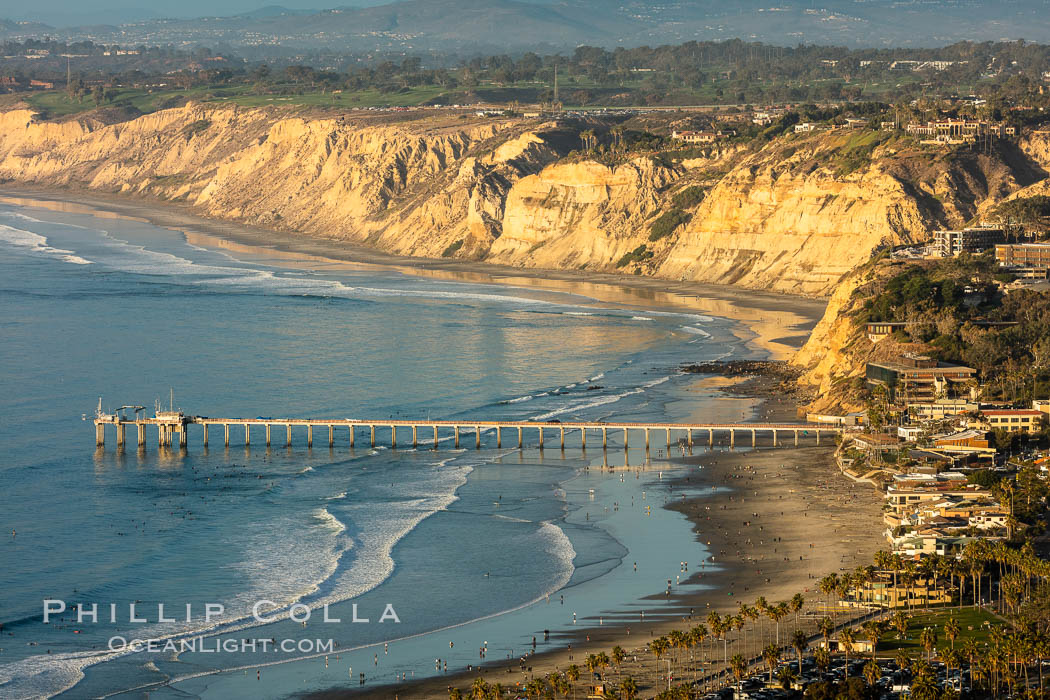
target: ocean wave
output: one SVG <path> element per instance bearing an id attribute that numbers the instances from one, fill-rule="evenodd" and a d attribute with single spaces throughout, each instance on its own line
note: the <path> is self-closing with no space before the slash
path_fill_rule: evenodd
<path id="1" fill-rule="evenodd" d="M 557 416 L 599 407 L 617 402 L 626 397 L 642 393 L 647 389 L 664 383 L 670 380 L 672 375 L 669 375 L 644 383 L 637 387 L 616 394 L 608 395 L 592 399 L 581 400 L 543 414 L 533 416 L 531 420 L 540 421 L 549 420 Z"/>
<path id="2" fill-rule="evenodd" d="M 576 552 L 569 538 L 560 527 L 549 521 L 545 521 L 540 524 L 537 534 L 544 542 L 544 550 L 553 561 L 560 563 L 558 570 L 551 576 L 549 585 L 537 596 L 514 607 L 442 627 L 388 640 L 341 648 L 341 653 L 346 654 L 368 648 L 378 647 L 385 644 L 393 645 L 397 643 L 430 635 L 442 633 L 516 612 L 536 604 L 545 599 L 568 584 L 574 572 L 573 562 L 576 556 Z M 166 680 L 164 686 L 207 676 L 277 666 L 326 656 L 329 652 L 325 651 L 272 661 L 190 673 Z M 129 693 L 138 690 L 156 687 L 158 683 L 150 683 L 137 687 L 122 690 L 104 697 Z"/>
<path id="3" fill-rule="evenodd" d="M 684 332 L 700 336 L 706 338 L 710 338 L 711 336 L 709 333 L 699 328 L 694 327 L 690 326 L 685 326 L 680 329 Z"/>
<path id="4" fill-rule="evenodd" d="M 81 265 L 90 265 L 91 261 L 76 255 L 73 251 L 50 246 L 46 237 L 33 232 L 0 224 L 0 240 L 16 247 L 24 249 L 32 253 L 42 254 L 57 258 L 69 263 Z"/>
<path id="5" fill-rule="evenodd" d="M 631 320 L 642 321 L 652 321 L 653 319 L 648 317 L 640 316 L 633 316 L 632 315 Z"/>

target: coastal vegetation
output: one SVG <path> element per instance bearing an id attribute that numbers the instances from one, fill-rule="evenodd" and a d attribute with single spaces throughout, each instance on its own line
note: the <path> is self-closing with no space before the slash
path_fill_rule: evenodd
<path id="1" fill-rule="evenodd" d="M 61 83 L 66 89 L 29 96 L 34 106 L 56 117 L 104 104 L 131 107 L 146 111 L 181 97 L 254 106 L 283 102 L 301 106 L 355 107 L 485 103 L 509 105 L 558 102 L 580 108 L 673 105 L 739 105 L 773 103 L 893 102 L 905 106 L 928 95 L 990 93 L 997 97 L 985 109 L 990 114 L 1002 109 L 1003 101 L 1022 100 L 1034 107 L 1041 101 L 1032 78 L 1050 69 L 1050 47 L 1035 43 L 959 43 L 936 49 L 851 49 L 812 45 L 777 47 L 737 40 L 699 42 L 609 50 L 581 45 L 569 53 L 462 56 L 455 54 L 408 55 L 375 51 L 362 54 L 331 52 L 291 57 L 278 50 L 272 56 L 240 56 L 231 48 L 122 47 L 84 41 L 70 43 L 46 38 L 4 42 L 0 69 L 27 86 L 30 80 Z M 66 86 L 66 55 L 76 55 L 75 79 Z M 555 72 L 559 75 L 559 94 L 554 92 Z M 987 66 L 1000 67 L 989 74 Z"/>

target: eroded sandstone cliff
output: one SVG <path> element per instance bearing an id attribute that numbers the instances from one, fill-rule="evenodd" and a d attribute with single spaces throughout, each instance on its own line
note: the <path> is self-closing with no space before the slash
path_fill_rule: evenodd
<path id="1" fill-rule="evenodd" d="M 21 182 L 129 193 L 186 202 L 207 216 L 365 244 L 403 255 L 464 258 L 531 267 L 615 271 L 828 296 L 841 278 L 882 246 L 925 240 L 932 227 L 964 224 L 986 206 L 1044 178 L 1037 146 L 1004 154 L 929 155 L 895 138 L 860 131 L 785 136 L 766 144 L 740 145 L 686 161 L 645 153 L 579 154 L 579 126 L 508 119 L 417 120 L 370 122 L 343 117 L 310 117 L 276 110 L 190 105 L 111 124 L 85 117 L 58 123 L 37 122 L 28 109 L 0 113 L 0 177 Z M 671 212 L 675 218 L 656 236 L 654 222 Z"/>

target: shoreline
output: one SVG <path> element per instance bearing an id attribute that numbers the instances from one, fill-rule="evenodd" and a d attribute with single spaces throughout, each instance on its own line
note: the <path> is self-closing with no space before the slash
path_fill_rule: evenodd
<path id="1" fill-rule="evenodd" d="M 457 282 L 517 286 L 541 291 L 580 294 L 605 303 L 673 309 L 691 313 L 708 314 L 736 321 L 747 328 L 737 333 L 738 338 L 763 350 L 771 360 L 788 360 L 803 343 L 824 312 L 828 300 L 728 286 L 610 273 L 538 268 L 517 268 L 493 263 L 400 256 L 340 240 L 312 237 L 307 234 L 270 230 L 229 221 L 204 218 L 185 204 L 149 200 L 138 196 L 118 195 L 73 189 L 53 189 L 4 182 L 0 186 L 0 202 L 64 212 L 108 216 L 137 220 L 183 233 L 190 243 L 237 252 L 283 258 L 292 266 L 321 266 L 380 267 L 411 275 Z"/>
<path id="2" fill-rule="evenodd" d="M 653 656 L 644 649 L 649 641 L 676 629 L 684 631 L 705 622 L 708 613 L 737 614 L 741 603 L 753 604 L 760 595 L 773 604 L 800 593 L 806 598 L 803 615 L 820 611 L 824 601 L 817 587 L 820 577 L 870 563 L 874 553 L 884 544 L 877 532 L 850 528 L 854 519 L 878 521 L 883 502 L 868 485 L 851 482 L 835 467 L 833 446 L 728 451 L 716 445 L 715 451 L 669 459 L 672 464 L 699 468 L 668 481 L 668 496 L 678 489 L 690 489 L 693 493 L 662 505 L 685 516 L 697 541 L 706 546 L 715 567 L 691 564 L 681 583 L 705 585 L 705 589 L 683 592 L 672 590 L 669 598 L 679 619 L 626 620 L 631 613 L 610 610 L 603 624 L 588 618 L 588 626 L 551 641 L 559 647 L 530 655 L 525 676 L 516 662 L 493 661 L 471 669 L 403 683 L 369 688 L 344 687 L 300 694 L 308 700 L 447 698 L 449 686 L 465 692 L 476 677 L 508 686 L 577 665 L 581 668 L 580 687 L 586 687 L 586 657 L 622 646 L 629 657 L 619 672 L 608 669 L 604 677 L 611 682 L 630 674 L 638 684 L 639 697 L 649 697 L 663 689 L 667 674 L 655 672 Z M 791 396 L 768 393 L 775 380 L 756 375 L 721 388 L 727 394 L 740 397 L 762 397 L 758 412 L 774 422 L 794 414 L 796 404 Z M 708 675 L 721 669 L 722 644 L 706 643 L 714 660 L 705 668 Z M 729 633 L 729 657 L 747 643 L 747 634 Z M 666 600 L 664 592 L 656 591 L 641 600 Z M 746 645 L 746 656 L 758 655 L 759 649 Z M 790 634 L 790 621 L 785 622 L 784 636 Z M 813 621 L 803 625 L 814 634 Z"/>
<path id="3" fill-rule="evenodd" d="M 586 687 L 586 657 L 621 645 L 629 658 L 618 673 L 611 668 L 604 673 L 608 682 L 627 675 L 634 677 L 643 698 L 659 692 L 666 680 L 666 669 L 656 673 L 653 656 L 644 649 L 648 642 L 675 629 L 685 631 L 706 621 L 708 613 L 737 614 L 741 603 L 751 604 L 762 595 L 772 604 L 800 593 L 806 598 L 802 614 L 811 618 L 824 602 L 817 586 L 821 576 L 867 564 L 882 543 L 875 533 L 850 530 L 854 518 L 876 517 L 882 505 L 876 494 L 864 484 L 853 484 L 833 468 L 833 446 L 767 449 L 750 452 L 721 452 L 673 460 L 704 468 L 668 482 L 671 494 L 677 488 L 717 487 L 717 495 L 697 493 L 662 506 L 686 516 L 698 541 L 707 546 L 716 568 L 690 563 L 687 584 L 703 583 L 704 589 L 669 595 L 678 619 L 641 620 L 624 611 L 609 611 L 602 625 L 591 619 L 570 635 L 551 639 L 558 648 L 528 656 L 525 674 L 516 661 L 496 660 L 475 668 L 409 682 L 356 689 L 350 686 L 300 694 L 308 700 L 446 698 L 450 686 L 465 692 L 477 677 L 509 687 L 577 664 L 581 670 L 580 688 Z M 746 648 L 745 656 L 757 656 L 759 649 L 737 634 L 729 633 L 729 657 Z M 709 639 L 706 645 L 712 660 L 705 670 L 709 674 L 721 669 L 722 644 Z M 781 629 L 782 643 L 793 628 L 790 617 Z M 655 591 L 644 600 L 666 599 L 663 592 Z M 746 490 L 761 479 L 764 487 L 756 492 Z M 805 626 L 813 634 L 812 620 Z"/>

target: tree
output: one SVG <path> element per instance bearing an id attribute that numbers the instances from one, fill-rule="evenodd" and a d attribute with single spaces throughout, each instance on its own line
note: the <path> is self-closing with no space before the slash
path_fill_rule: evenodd
<path id="1" fill-rule="evenodd" d="M 795 614 L 795 623 L 798 627 L 799 618 L 799 614 L 803 608 L 805 603 L 805 597 L 800 593 L 796 593 L 792 598 L 789 603 L 791 611 Z"/>
<path id="2" fill-rule="evenodd" d="M 572 664 L 566 669 L 565 676 L 572 685 L 572 691 L 574 700 L 575 700 L 576 688 L 576 684 L 579 680 L 580 676 L 580 672 L 579 668 L 576 664 Z"/>
<path id="3" fill-rule="evenodd" d="M 952 616 L 944 623 L 944 630 L 946 638 L 950 641 L 951 647 L 954 651 L 954 644 L 960 633 L 960 626 L 958 620 Z"/>
<path id="4" fill-rule="evenodd" d="M 898 611 L 893 616 L 891 624 L 897 632 L 900 638 L 904 638 L 907 632 L 909 618 L 904 612 Z"/>
<path id="5" fill-rule="evenodd" d="M 866 639 L 871 643 L 871 650 L 872 660 L 875 659 L 877 645 L 884 631 L 884 627 L 882 622 L 877 620 L 870 620 L 865 622 L 862 626 Z"/>
<path id="6" fill-rule="evenodd" d="M 824 640 L 825 647 L 828 647 L 830 636 L 834 629 L 835 625 L 831 618 L 824 616 L 818 623 L 817 627 Z"/>
<path id="7" fill-rule="evenodd" d="M 615 667 L 617 671 L 617 676 L 619 680 L 620 674 L 621 666 L 626 659 L 627 654 L 621 646 L 618 645 L 613 647 L 611 658 L 611 662 Z"/>
<path id="8" fill-rule="evenodd" d="M 627 676 L 620 682 L 620 689 L 623 700 L 632 700 L 637 696 L 638 690 L 637 684 L 631 676 Z"/>
<path id="9" fill-rule="evenodd" d="M 792 646 L 796 651 L 798 663 L 798 670 L 801 675 L 802 672 L 802 655 L 809 643 L 808 636 L 802 629 L 796 629 L 792 635 Z"/>
<path id="10" fill-rule="evenodd" d="M 874 686 L 881 676 L 881 670 L 874 658 L 868 661 L 865 665 L 863 671 L 864 676 L 869 685 Z"/>
<path id="11" fill-rule="evenodd" d="M 926 652 L 928 661 L 932 658 L 932 652 L 936 649 L 937 635 L 935 631 L 929 627 L 924 628 L 920 634 L 920 643 Z"/>
<path id="12" fill-rule="evenodd" d="M 844 677 L 848 678 L 849 667 L 848 666 L 848 658 L 856 642 L 855 634 L 851 628 L 847 627 L 838 633 L 839 646 L 843 650 L 845 657 Z"/>
<path id="13" fill-rule="evenodd" d="M 738 684 L 738 690 L 739 688 L 739 684 L 743 679 L 746 674 L 747 664 L 744 658 L 741 654 L 735 654 L 730 661 L 730 665 Z"/>
<path id="14" fill-rule="evenodd" d="M 773 675 L 779 663 L 780 657 L 780 650 L 778 646 L 774 644 L 769 644 L 763 649 L 762 656 L 767 665 L 769 672 L 769 681 L 771 685 L 773 682 Z"/>
<path id="15" fill-rule="evenodd" d="M 489 693 L 489 684 L 480 676 L 473 681 L 470 692 L 470 697 L 476 700 L 484 700 Z"/>
<path id="16" fill-rule="evenodd" d="M 654 640 L 649 644 L 650 650 L 654 655 L 656 660 L 656 669 L 658 675 L 659 673 L 659 661 L 661 657 L 669 648 L 669 642 L 665 637 L 661 637 Z"/>
<path id="17" fill-rule="evenodd" d="M 816 650 L 814 654 L 814 662 L 819 669 L 821 670 L 822 674 L 826 674 L 831 664 L 831 655 L 827 647 L 821 647 Z"/>
<path id="18" fill-rule="evenodd" d="M 784 690 L 790 690 L 792 686 L 798 678 L 798 674 L 792 669 L 790 665 L 783 665 L 777 672 L 777 679 L 780 683 L 781 688 Z"/>

